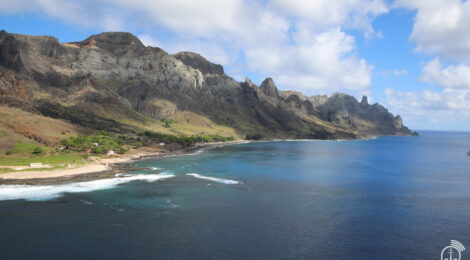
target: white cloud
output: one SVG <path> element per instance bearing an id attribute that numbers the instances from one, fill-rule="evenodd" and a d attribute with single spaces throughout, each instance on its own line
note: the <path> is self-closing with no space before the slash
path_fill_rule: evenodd
<path id="1" fill-rule="evenodd" d="M 76 1 L 76 0 L 69 1 L 65 0 L 19 0 L 15 1 L 5 0 L 0 0 L 0 14 L 22 14 L 37 13 L 62 20 L 68 23 L 83 27 L 91 28 L 95 28 L 107 31 L 114 30 L 121 30 L 123 27 L 121 17 L 116 9 L 95 4 L 95 1 L 89 0 Z"/>
<path id="2" fill-rule="evenodd" d="M 85 0 L 19 0 L 15 2 L 0 0 L 3 9 L 0 13 L 17 13 L 38 12 L 76 25 L 107 30 L 131 30 L 137 28 L 146 31 L 139 36 L 146 45 L 158 45 L 170 53 L 186 50 L 199 52 L 210 60 L 230 68 L 228 74 L 232 72 L 239 77 L 250 72 L 260 75 L 273 77 L 280 87 L 301 90 L 311 93 L 316 89 L 341 90 L 365 90 L 370 86 L 372 66 L 365 60 L 357 56 L 354 37 L 345 33 L 345 28 L 358 30 L 368 37 L 379 36 L 380 32 L 375 32 L 371 24 L 372 19 L 388 11 L 388 7 L 384 0 L 344 0 L 288 1 L 282 0 L 260 1 L 238 0 L 201 0 L 197 1 L 171 0 L 101 0 L 97 1 Z M 155 34 L 155 26 L 169 32 L 172 36 Z"/>
<path id="3" fill-rule="evenodd" d="M 438 55 L 448 58 L 466 61 L 470 61 L 470 2 L 459 0 L 435 0 L 431 1 L 423 0 L 396 0 L 395 7 L 402 7 L 418 11 L 414 22 L 413 31 L 410 37 L 411 40 L 417 43 L 416 51 L 424 52 Z"/>
<path id="4" fill-rule="evenodd" d="M 470 89 L 470 67 L 464 64 L 454 65 L 450 65 L 446 67 L 443 66 L 438 58 L 436 58 L 426 64 L 422 71 L 421 79 L 424 81 L 434 85 L 438 85 L 444 88 L 463 89 Z"/>
<path id="5" fill-rule="evenodd" d="M 311 22 L 316 29 L 324 29 L 333 26 L 343 26 L 356 29 L 363 31 L 366 37 L 370 37 L 380 35 L 374 31 L 371 24 L 371 20 L 377 16 L 388 12 L 388 6 L 383 0 L 366 0 L 362 1 L 354 0 L 317 0 L 313 1 L 293 0 L 273 0 L 272 5 L 280 12 L 285 13 L 296 19 L 300 19 Z"/>
<path id="6" fill-rule="evenodd" d="M 403 92 L 386 89 L 386 104 L 394 111 L 400 111 L 407 120 L 418 122 L 434 122 L 437 128 L 444 128 L 448 125 L 457 122 L 462 122 L 466 125 L 470 124 L 470 66 L 467 65 L 470 60 L 470 2 L 459 0 L 395 0 L 394 8 L 405 8 L 417 11 L 410 40 L 417 44 L 415 51 L 437 56 L 423 66 L 421 73 L 420 80 L 433 85 L 437 85 L 443 89 L 439 92 L 426 90 L 418 92 Z M 448 61 L 461 62 L 457 64 L 444 65 L 440 58 Z"/>
<path id="7" fill-rule="evenodd" d="M 408 74 L 408 71 L 405 69 L 395 69 L 393 70 L 388 70 L 380 71 L 379 74 L 384 77 L 389 78 L 387 77 L 393 76 L 398 77 L 403 76 Z"/>
<path id="8" fill-rule="evenodd" d="M 427 126 L 437 129 L 447 129 L 446 124 L 453 123 L 461 123 L 470 124 L 470 90 L 454 89 L 445 89 L 440 93 L 426 90 L 421 92 L 415 91 L 408 92 L 402 91 L 396 91 L 390 87 L 385 90 L 385 105 L 393 112 L 399 112 L 403 118 L 405 122 L 414 122 L 415 124 L 419 122 L 425 122 Z"/>
<path id="9" fill-rule="evenodd" d="M 354 39 L 338 29 L 315 34 L 310 34 L 306 31 L 300 30 L 295 33 L 293 37 L 294 41 L 293 45 L 254 48 L 247 51 L 246 56 L 252 69 L 256 71 L 262 71 L 270 75 L 274 75 L 274 79 L 282 86 L 286 88 L 307 91 L 314 89 L 329 89 L 330 92 L 335 90 L 344 89 L 350 89 L 355 90 L 367 88 L 370 84 L 370 73 L 373 67 L 368 65 L 365 60 L 358 58 L 351 54 L 354 49 Z"/>

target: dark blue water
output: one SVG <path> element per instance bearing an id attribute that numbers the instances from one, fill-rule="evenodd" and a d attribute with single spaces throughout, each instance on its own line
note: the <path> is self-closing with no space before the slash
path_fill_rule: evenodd
<path id="1" fill-rule="evenodd" d="M 140 180 L 120 184 L 109 189 L 67 194 L 44 201 L 10 200 L 0 201 L 0 258 L 98 258 L 219 259 L 440 259 L 440 252 L 452 239 L 460 241 L 469 250 L 462 252 L 462 259 L 470 259 L 470 155 L 465 155 L 470 148 L 470 133 L 422 132 L 420 137 L 385 137 L 364 141 L 303 141 L 258 143 L 222 146 L 193 155 L 148 160 L 137 163 L 136 167 L 158 167 L 175 177 L 151 182 Z M 186 173 L 239 181 L 233 184 L 195 178 Z M 152 174 L 154 170 L 137 174 Z"/>

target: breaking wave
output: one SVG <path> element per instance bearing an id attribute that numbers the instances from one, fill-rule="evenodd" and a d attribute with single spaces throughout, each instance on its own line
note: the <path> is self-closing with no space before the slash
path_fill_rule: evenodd
<path id="1" fill-rule="evenodd" d="M 24 199 L 30 201 L 41 201 L 53 199 L 61 196 L 65 193 L 75 193 L 88 192 L 113 188 L 120 184 L 127 183 L 133 181 L 141 181 L 154 182 L 163 179 L 174 177 L 174 175 L 166 174 L 137 174 L 139 175 L 134 175 L 109 179 L 103 179 L 84 182 L 73 183 L 57 185 L 44 185 L 40 186 L 32 185 L 0 185 L 0 200 L 11 200 Z"/>
<path id="2" fill-rule="evenodd" d="M 239 182 L 235 180 L 226 179 L 213 177 L 205 176 L 195 173 L 187 173 L 186 175 L 192 176 L 196 178 L 212 181 L 225 184 L 238 184 Z"/>

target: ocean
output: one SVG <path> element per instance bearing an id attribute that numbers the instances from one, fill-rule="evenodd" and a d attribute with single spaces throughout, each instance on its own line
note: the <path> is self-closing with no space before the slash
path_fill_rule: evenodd
<path id="1" fill-rule="evenodd" d="M 5 259 L 43 258 L 64 259 L 326 259 L 440 259 L 441 250 L 450 244 L 450 240 L 457 240 L 469 249 L 461 252 L 463 259 L 470 259 L 470 158 L 466 153 L 470 148 L 470 133 L 421 131 L 419 137 L 401 136 L 380 137 L 376 139 L 347 141 L 286 141 L 223 145 L 188 155 L 149 159 L 136 162 L 135 168 L 148 167 L 149 170 L 128 173 L 118 178 L 52 186 L 0 185 L 0 258 Z"/>

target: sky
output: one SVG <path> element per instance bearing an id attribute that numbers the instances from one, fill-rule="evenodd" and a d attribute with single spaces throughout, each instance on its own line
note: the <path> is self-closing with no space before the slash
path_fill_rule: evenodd
<path id="1" fill-rule="evenodd" d="M 240 81 L 248 77 L 258 85 L 267 77 L 272 77 L 279 89 L 301 91 L 306 95 L 331 94 L 337 92 L 349 93 L 359 99 L 364 95 L 368 95 L 369 103 L 381 103 L 393 113 L 401 115 L 405 124 L 413 129 L 446 130 L 470 130 L 470 2 L 458 0 L 220 0 L 17 0 L 0 0 L 0 28 L 12 33 L 55 36 L 61 42 L 81 41 L 91 35 L 105 31 L 125 31 L 133 33 L 146 45 L 160 47 L 168 52 L 191 51 L 199 53 L 212 62 L 222 64 L 227 74 Z"/>

